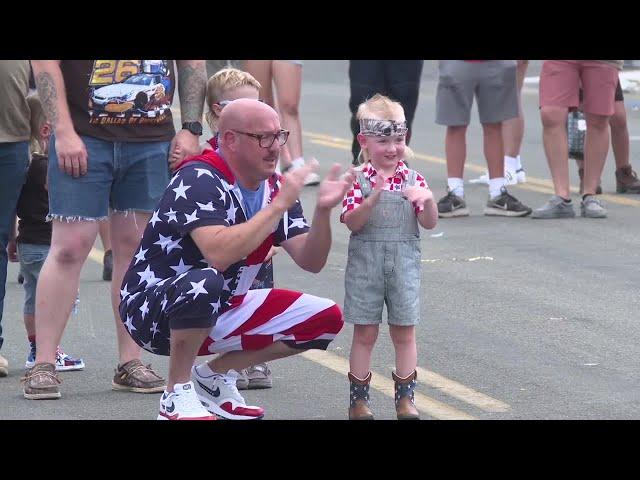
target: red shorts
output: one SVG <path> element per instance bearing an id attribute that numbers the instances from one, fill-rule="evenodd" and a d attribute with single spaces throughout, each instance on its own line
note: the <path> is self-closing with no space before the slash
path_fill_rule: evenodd
<path id="1" fill-rule="evenodd" d="M 579 106 L 579 92 L 581 85 L 584 92 L 583 112 L 592 114 L 610 116 L 614 114 L 614 100 L 616 88 L 618 81 L 618 70 L 612 65 L 604 62 L 592 60 L 548 60 L 543 63 L 540 79 L 540 107 L 550 106 L 571 108 Z"/>

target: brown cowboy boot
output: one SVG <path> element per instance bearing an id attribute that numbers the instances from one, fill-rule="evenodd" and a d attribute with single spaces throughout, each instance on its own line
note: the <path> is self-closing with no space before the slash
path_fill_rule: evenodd
<path id="1" fill-rule="evenodd" d="M 394 372 L 392 372 L 392 377 L 395 383 L 395 400 L 397 416 L 398 420 L 420 420 L 419 413 L 414 404 L 414 391 L 417 381 L 417 371 L 414 370 L 411 374 L 404 378 L 400 377 Z"/>
<path id="2" fill-rule="evenodd" d="M 636 173 L 632 168 L 631 165 L 628 165 L 616 170 L 615 174 L 616 176 L 616 189 L 617 193 L 627 193 L 640 194 L 640 181 Z"/>
<path id="3" fill-rule="evenodd" d="M 372 413 L 369 408 L 369 386 L 371 378 L 371 373 L 370 371 L 364 379 L 360 379 L 350 372 L 347 375 L 350 381 L 350 407 L 348 411 L 349 420 L 373 420 L 374 418 Z"/>

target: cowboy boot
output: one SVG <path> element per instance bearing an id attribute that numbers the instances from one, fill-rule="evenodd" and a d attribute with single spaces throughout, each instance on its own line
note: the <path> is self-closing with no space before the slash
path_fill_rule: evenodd
<path id="1" fill-rule="evenodd" d="M 350 372 L 347 375 L 350 381 L 350 407 L 348 411 L 349 420 L 373 420 L 374 418 L 372 413 L 369 408 L 369 386 L 371 378 L 371 373 L 370 371 L 364 379 L 360 379 Z"/>
<path id="2" fill-rule="evenodd" d="M 404 378 L 400 377 L 394 372 L 392 372 L 392 377 L 395 383 L 395 400 L 397 416 L 398 420 L 420 420 L 419 413 L 414 404 L 414 391 L 417 381 L 417 371 L 414 370 L 411 374 Z"/>

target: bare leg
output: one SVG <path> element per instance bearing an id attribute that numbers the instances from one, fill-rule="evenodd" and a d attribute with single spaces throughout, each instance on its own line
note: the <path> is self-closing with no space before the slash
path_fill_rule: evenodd
<path id="1" fill-rule="evenodd" d="M 103 248 L 105 252 L 111 249 L 110 220 L 107 220 L 99 222 L 99 234 Z"/>
<path id="2" fill-rule="evenodd" d="M 272 60 L 246 60 L 244 64 L 244 70 L 251 74 L 261 85 L 260 94 L 260 98 L 266 103 L 275 108 L 275 104 L 273 95 L 272 84 L 273 79 L 272 76 Z"/>
<path id="3" fill-rule="evenodd" d="M 617 101 L 614 105 L 614 113 L 609 122 L 611 129 L 611 143 L 615 159 L 616 169 L 618 169 L 630 165 L 629 155 L 630 145 L 629 133 L 627 123 L 627 114 L 623 101 Z"/>
<path id="4" fill-rule="evenodd" d="M 490 179 L 504 177 L 504 160 L 502 134 L 502 122 L 498 123 L 490 123 L 482 124 L 483 129 L 484 147 L 484 153 L 486 158 Z"/>
<path id="5" fill-rule="evenodd" d="M 463 178 L 465 161 L 466 159 L 466 135 L 467 125 L 462 126 L 448 126 L 446 131 L 445 146 L 447 166 L 447 173 L 449 178 Z"/>
<path id="6" fill-rule="evenodd" d="M 281 116 L 282 126 L 291 132 L 287 144 L 292 160 L 296 159 L 303 156 L 302 139 L 302 131 L 299 113 L 299 107 L 301 91 L 302 73 L 302 66 L 284 61 L 275 60 L 273 63 L 273 77 L 274 79 L 279 112 Z"/>
<path id="7" fill-rule="evenodd" d="M 35 336 L 36 332 L 35 323 L 35 315 L 33 314 L 24 314 L 24 323 L 26 331 L 28 337 L 32 337 Z"/>
<path id="8" fill-rule="evenodd" d="M 250 366 L 301 353 L 304 350 L 292 348 L 279 341 L 260 350 L 252 351 L 234 351 L 226 352 L 208 362 L 209 367 L 212 371 L 220 373 L 225 373 L 232 369 L 239 371 Z"/>
<path id="9" fill-rule="evenodd" d="M 171 352 L 169 366 L 169 372 L 166 390 L 171 393 L 176 383 L 182 384 L 191 381 L 191 369 L 196 359 L 197 354 L 200 347 L 211 330 L 209 327 L 202 329 L 172 329 L 170 335 L 170 348 Z"/>
<path id="10" fill-rule="evenodd" d="M 585 143 L 584 180 L 584 195 L 595 195 L 601 177 L 609 147 L 609 116 L 591 114 L 585 112 L 587 127 Z"/>
<path id="11" fill-rule="evenodd" d="M 522 109 L 521 92 L 525 75 L 528 65 L 528 60 L 518 60 L 517 67 L 518 106 L 518 117 L 504 121 L 502 125 L 503 131 L 504 150 L 506 156 L 516 157 L 520 154 L 520 150 L 524 134 L 524 117 Z"/>
<path id="12" fill-rule="evenodd" d="M 350 355 L 349 359 L 350 363 L 350 372 L 357 377 L 362 379 L 366 378 L 370 370 L 371 356 L 374 346 L 378 336 L 379 329 L 379 325 L 354 325 L 354 330 Z"/>
<path id="13" fill-rule="evenodd" d="M 566 199 L 570 199 L 568 159 L 568 146 L 567 141 L 566 123 L 568 115 L 568 109 L 563 107 L 543 106 L 541 109 L 541 118 L 543 126 L 543 140 L 545 152 L 553 181 L 556 195 Z"/>
<path id="14" fill-rule="evenodd" d="M 417 349 L 415 333 L 415 327 L 411 326 L 401 326 L 389 325 L 390 335 L 395 348 L 396 370 L 396 375 L 405 378 L 415 371 L 417 364 Z"/>
<path id="15" fill-rule="evenodd" d="M 80 272 L 89 252 L 94 244 L 98 229 L 97 222 L 91 221 L 67 222 L 54 220 L 52 237 L 51 248 L 39 275 L 36 294 L 36 334 L 38 345 L 36 357 L 36 363 L 55 363 L 56 350 L 61 338 L 77 295 Z"/>
<path id="16" fill-rule="evenodd" d="M 131 360 L 140 358 L 140 347 L 134 342 L 121 321 L 118 309 L 120 302 L 120 290 L 123 279 L 132 257 L 134 256 L 144 229 L 151 215 L 137 212 L 125 215 L 120 213 L 112 213 L 110 218 L 114 268 L 113 269 L 113 278 L 111 286 L 111 297 L 116 326 L 119 351 L 119 358 L 120 366 Z"/>

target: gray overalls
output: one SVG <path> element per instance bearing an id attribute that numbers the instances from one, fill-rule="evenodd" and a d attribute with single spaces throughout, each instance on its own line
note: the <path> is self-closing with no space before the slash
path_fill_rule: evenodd
<path id="1" fill-rule="evenodd" d="M 345 279 L 344 321 L 356 324 L 381 324 L 383 305 L 386 301 L 389 324 L 403 326 L 415 325 L 419 321 L 420 310 L 421 256 L 419 227 L 413 205 L 399 192 L 385 191 L 381 192 L 378 204 L 373 209 L 367 222 L 360 231 L 351 233 L 348 249 L 348 256 Z M 371 184 L 362 172 L 358 171 L 355 176 L 365 198 L 371 194 L 372 190 Z M 406 186 L 414 186 L 416 178 L 416 172 L 410 169 Z"/>

